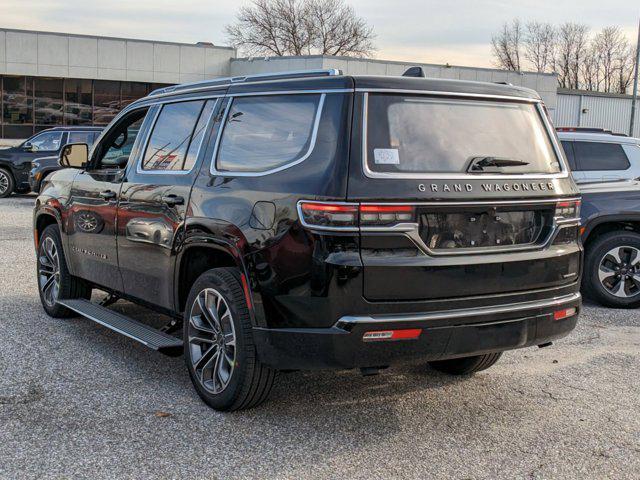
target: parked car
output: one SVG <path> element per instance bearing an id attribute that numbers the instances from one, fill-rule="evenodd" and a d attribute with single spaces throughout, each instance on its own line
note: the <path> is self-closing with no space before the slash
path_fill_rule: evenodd
<path id="1" fill-rule="evenodd" d="M 207 404 L 222 411 L 248 408 L 265 401 L 279 370 L 360 368 L 365 375 L 404 361 L 423 362 L 447 374 L 466 375 L 491 367 L 507 349 L 547 345 L 574 329 L 581 306 L 580 285 L 582 250 L 578 237 L 579 194 L 536 92 L 507 85 L 409 77 L 346 76 L 332 70 L 223 79 L 161 89 L 125 108 L 112 122 L 90 153 L 86 145 L 66 145 L 61 154 L 61 163 L 70 167 L 51 174 L 34 206 L 34 226 L 40 298 L 48 315 L 62 318 L 78 313 L 161 352 L 184 355 L 194 388 Z M 160 330 L 107 308 L 120 297 L 170 315 L 172 320 Z M 101 304 L 90 301 L 93 288 L 110 293 Z"/>
<path id="2" fill-rule="evenodd" d="M 67 143 L 93 143 L 101 131 L 103 127 L 56 127 L 42 131 L 15 147 L 0 150 L 0 199 L 15 193 L 25 193 L 29 191 L 29 174 L 32 167 L 31 164 L 35 159 L 45 157 L 56 157 L 56 161 L 61 148 Z"/>
<path id="3" fill-rule="evenodd" d="M 608 307 L 621 308 L 635 308 L 640 306 L 640 182 L 636 180 L 622 180 L 620 181 L 587 183 L 581 185 L 583 201 L 582 209 L 581 234 L 585 250 L 585 261 L 583 283 L 583 292 L 592 299 Z"/>
<path id="4" fill-rule="evenodd" d="M 558 136 L 561 142 L 574 177 L 577 183 L 604 182 L 615 180 L 633 179 L 640 178 L 640 139 L 612 133 L 606 130 L 594 128 L 560 127 L 558 131 Z"/>

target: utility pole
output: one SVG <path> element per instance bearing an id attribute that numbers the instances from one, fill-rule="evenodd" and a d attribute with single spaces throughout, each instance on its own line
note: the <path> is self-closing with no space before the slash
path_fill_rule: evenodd
<path id="1" fill-rule="evenodd" d="M 633 137 L 634 133 L 634 128 L 636 109 L 636 105 L 638 101 L 638 85 L 640 65 L 640 21 L 639 19 L 638 32 L 638 40 L 636 48 L 636 57 L 635 72 L 633 92 L 631 114 L 630 127 L 629 132 L 629 136 Z"/>

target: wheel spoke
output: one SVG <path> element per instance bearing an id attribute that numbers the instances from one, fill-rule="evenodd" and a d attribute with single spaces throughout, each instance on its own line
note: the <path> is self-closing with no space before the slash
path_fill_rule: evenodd
<path id="1" fill-rule="evenodd" d="M 601 264 L 598 271 L 598 276 L 601 282 L 603 282 L 608 279 L 609 279 L 613 276 L 615 276 L 616 272 L 612 269 L 605 266 Z"/>
<path id="2" fill-rule="evenodd" d="M 616 296 L 621 297 L 627 297 L 628 295 L 626 294 L 625 289 L 626 283 L 624 279 L 620 279 L 617 285 L 612 289 L 612 293 Z"/>
<path id="3" fill-rule="evenodd" d="M 214 340 L 205 338 L 203 337 L 189 337 L 189 341 L 190 343 L 201 344 L 205 343 L 206 344 L 214 344 L 215 342 Z"/>
<path id="4" fill-rule="evenodd" d="M 197 370 L 202 370 L 208 366 L 212 359 L 217 354 L 219 350 L 217 344 L 215 344 L 207 350 L 206 350 L 204 354 L 193 364 L 194 370 L 199 371 Z"/>
<path id="5" fill-rule="evenodd" d="M 200 294 L 197 298 L 198 305 L 202 313 L 202 315 L 213 331 L 217 331 L 216 325 L 216 321 L 213 316 L 207 304 L 206 290 L 204 294 Z"/>
<path id="6" fill-rule="evenodd" d="M 224 337 L 225 345 L 235 347 L 236 345 L 236 341 L 235 336 L 233 332 L 231 332 L 224 335 Z"/>
<path id="7" fill-rule="evenodd" d="M 190 325 L 196 330 L 201 333 L 206 333 L 210 335 L 215 335 L 215 331 L 209 327 L 205 326 L 201 315 L 196 316 L 192 316 L 189 321 Z"/>

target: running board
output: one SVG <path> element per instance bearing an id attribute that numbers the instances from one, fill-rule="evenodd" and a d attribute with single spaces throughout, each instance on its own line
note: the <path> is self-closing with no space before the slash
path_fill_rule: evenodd
<path id="1" fill-rule="evenodd" d="M 183 349 L 183 341 L 180 339 L 133 319 L 104 307 L 83 299 L 60 299 L 58 303 L 91 320 L 112 330 L 139 342 L 150 348 L 171 356 L 177 356 L 181 354 Z"/>

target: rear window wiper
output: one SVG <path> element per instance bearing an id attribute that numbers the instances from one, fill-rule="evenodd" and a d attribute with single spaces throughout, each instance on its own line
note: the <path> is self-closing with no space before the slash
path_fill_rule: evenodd
<path id="1" fill-rule="evenodd" d="M 470 162 L 467 172 L 474 173 L 495 172 L 500 170 L 505 167 L 514 167 L 525 166 L 529 164 L 529 162 L 513 159 L 488 156 L 482 157 L 473 157 Z"/>

